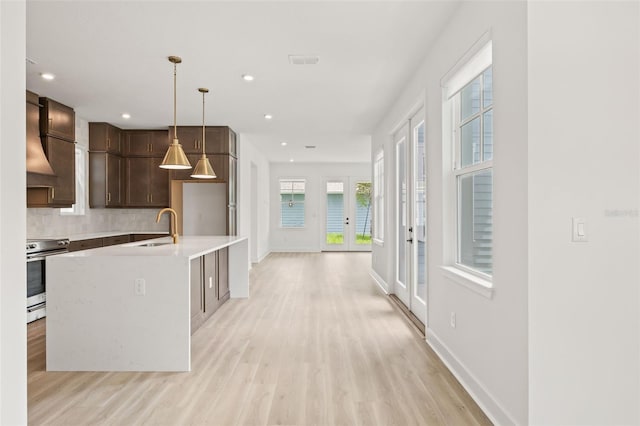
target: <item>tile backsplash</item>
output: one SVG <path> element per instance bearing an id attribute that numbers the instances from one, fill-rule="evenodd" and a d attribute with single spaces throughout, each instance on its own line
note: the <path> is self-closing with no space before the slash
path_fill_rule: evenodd
<path id="1" fill-rule="evenodd" d="M 57 237 L 67 237 L 71 235 L 116 231 L 132 232 L 139 231 L 145 232 L 150 231 L 168 232 L 169 226 L 169 220 L 168 215 L 163 215 L 160 222 L 156 224 L 156 215 L 159 209 L 91 209 L 87 208 L 84 215 L 61 215 L 60 209 L 46 208 L 29 208 L 27 212 L 27 238 Z"/>

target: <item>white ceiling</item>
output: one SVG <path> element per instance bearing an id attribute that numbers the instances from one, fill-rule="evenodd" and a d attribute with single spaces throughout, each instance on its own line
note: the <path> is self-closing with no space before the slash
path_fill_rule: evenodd
<path id="1" fill-rule="evenodd" d="M 210 91 L 206 98 L 206 124 L 227 125 L 248 138 L 272 161 L 370 161 L 370 135 L 377 122 L 394 100 L 455 8 L 456 1 L 349 1 L 241 2 L 125 1 L 27 1 L 27 57 L 37 63 L 27 62 L 27 89 L 74 107 L 78 116 L 89 121 L 105 121 L 124 128 L 157 128 L 172 124 L 173 69 L 166 56 L 177 55 L 183 59 L 177 70 L 178 125 L 200 125 L 202 118 L 202 102 L 197 87 L 208 87 Z M 319 64 L 312 66 L 289 65 L 288 54 L 308 54 L 320 56 Z M 48 83 L 40 78 L 42 71 L 56 74 L 56 79 Z M 240 78 L 245 73 L 255 75 L 255 81 L 248 83 Z M 120 118 L 123 111 L 131 114 L 131 120 Z M 263 118 L 267 112 L 275 117 L 269 122 Z M 304 145 L 317 145 L 315 150 L 304 149 Z"/>

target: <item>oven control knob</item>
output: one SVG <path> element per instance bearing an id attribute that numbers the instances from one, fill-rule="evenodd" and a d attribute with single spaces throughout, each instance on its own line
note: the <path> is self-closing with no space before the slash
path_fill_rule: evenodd
<path id="1" fill-rule="evenodd" d="M 34 249 L 36 248 L 36 244 L 29 244 L 28 247 L 28 249 Z"/>
<path id="2" fill-rule="evenodd" d="M 57 244 L 59 246 L 65 246 L 67 244 L 66 241 L 58 241 Z"/>

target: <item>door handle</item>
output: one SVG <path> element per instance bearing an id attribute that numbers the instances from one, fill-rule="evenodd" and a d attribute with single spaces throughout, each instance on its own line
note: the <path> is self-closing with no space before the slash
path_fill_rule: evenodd
<path id="1" fill-rule="evenodd" d="M 409 239 L 405 240 L 410 243 L 413 243 L 413 238 L 411 238 Z"/>

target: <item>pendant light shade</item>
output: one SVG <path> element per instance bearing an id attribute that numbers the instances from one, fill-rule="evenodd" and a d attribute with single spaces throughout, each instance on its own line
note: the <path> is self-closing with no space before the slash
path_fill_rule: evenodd
<path id="1" fill-rule="evenodd" d="M 206 148 L 205 131 L 205 95 L 209 90 L 205 88 L 199 88 L 198 91 L 202 93 L 203 100 L 202 141 L 202 155 L 197 164 L 191 175 L 192 178 L 209 179 L 216 178 L 216 175 L 211 165 L 209 160 L 206 155 L 205 146 Z"/>
<path id="2" fill-rule="evenodd" d="M 174 64 L 174 103 L 173 107 L 174 115 L 174 135 L 172 143 L 169 147 L 161 164 L 159 167 L 166 169 L 188 169 L 193 168 L 189 162 L 177 137 L 176 110 L 176 84 L 177 64 L 182 62 L 181 58 L 176 56 L 169 56 L 168 60 Z"/>
<path id="3" fill-rule="evenodd" d="M 204 153 L 198 161 L 191 177 L 196 178 L 208 179 L 212 179 L 217 177 L 208 159 Z"/>

